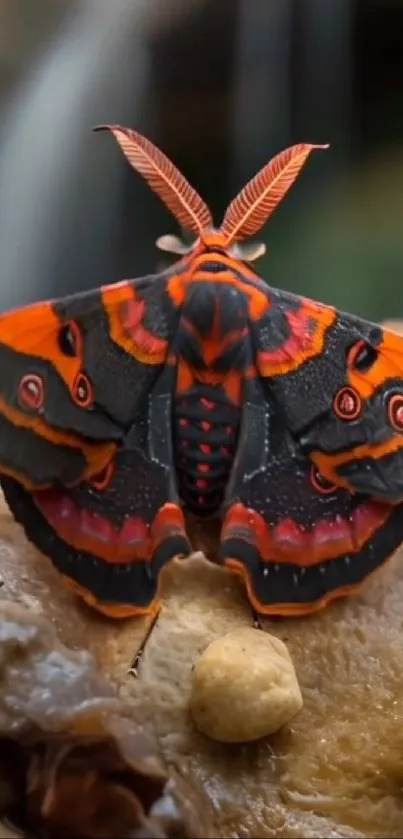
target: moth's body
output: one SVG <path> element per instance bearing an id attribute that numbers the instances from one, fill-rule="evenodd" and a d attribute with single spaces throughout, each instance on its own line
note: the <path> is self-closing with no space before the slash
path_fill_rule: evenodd
<path id="1" fill-rule="evenodd" d="M 242 411 L 245 372 L 247 368 L 250 335 L 248 301 L 245 291 L 245 282 L 240 271 L 236 273 L 229 270 L 228 261 L 220 251 L 209 250 L 190 267 L 186 266 L 187 288 L 173 354 L 177 368 L 173 424 L 175 461 L 177 469 L 179 495 L 183 503 L 194 513 L 200 516 L 212 515 L 220 511 L 237 447 Z"/>
<path id="2" fill-rule="evenodd" d="M 267 285 L 245 260 L 237 243 L 258 230 L 291 184 L 313 146 L 299 146 L 285 152 L 263 169 L 229 206 L 220 229 L 214 230 L 209 209 L 161 152 L 135 133 L 114 127 L 113 132 L 128 157 L 184 225 L 199 238 L 189 249 L 163 236 L 166 247 L 182 257 L 167 271 L 0 316 L 0 481 L 11 510 L 32 541 L 51 560 L 71 587 L 94 607 L 115 618 L 152 612 L 158 605 L 160 571 L 174 556 L 192 553 L 183 512 L 222 518 L 218 560 L 244 579 L 249 599 L 257 612 L 270 615 L 305 614 L 322 608 L 332 599 L 352 593 L 403 542 L 403 338 L 370 323 Z M 249 252 L 250 260 L 263 252 L 257 245 Z"/>

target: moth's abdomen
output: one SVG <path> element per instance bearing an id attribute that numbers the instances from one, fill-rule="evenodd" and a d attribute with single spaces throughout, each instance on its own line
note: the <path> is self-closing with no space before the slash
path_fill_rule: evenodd
<path id="1" fill-rule="evenodd" d="M 196 381 L 189 391 L 176 397 L 174 443 L 179 491 L 182 500 L 191 511 L 200 516 L 213 514 L 218 510 L 222 502 L 236 450 L 240 418 L 240 407 L 231 401 L 223 386 L 204 384 Z"/>

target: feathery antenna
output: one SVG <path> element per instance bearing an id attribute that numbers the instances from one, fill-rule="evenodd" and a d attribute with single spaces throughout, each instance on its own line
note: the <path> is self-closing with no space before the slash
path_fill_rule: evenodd
<path id="1" fill-rule="evenodd" d="M 109 130 L 114 136 L 131 166 L 144 177 L 151 188 L 162 200 L 183 227 L 197 236 L 201 236 L 213 223 L 211 214 L 207 205 L 170 160 L 150 141 L 137 132 L 117 125 L 104 125 L 95 127 L 94 131 Z"/>
<path id="2" fill-rule="evenodd" d="M 235 242 L 252 236 L 260 230 L 294 182 L 311 151 L 315 149 L 327 149 L 329 145 L 298 144 L 282 151 L 276 156 L 253 177 L 230 204 L 227 209 L 220 230 L 226 241 L 227 248 Z"/>
<path id="3" fill-rule="evenodd" d="M 95 131 L 107 130 L 112 133 L 132 167 L 143 176 L 151 188 L 162 200 L 175 217 L 180 225 L 201 239 L 213 225 L 212 215 L 206 203 L 165 154 L 139 132 L 117 125 L 96 126 Z M 253 236 L 261 229 L 291 187 L 311 152 L 317 149 L 327 149 L 330 145 L 298 144 L 281 151 L 251 179 L 228 206 L 220 230 L 227 248 L 235 247 L 236 243 Z M 159 238 L 157 245 L 162 249 L 182 255 L 191 251 L 192 247 L 183 245 L 176 237 L 168 236 Z M 252 246 L 251 257 L 257 260 L 263 253 L 261 245 Z"/>

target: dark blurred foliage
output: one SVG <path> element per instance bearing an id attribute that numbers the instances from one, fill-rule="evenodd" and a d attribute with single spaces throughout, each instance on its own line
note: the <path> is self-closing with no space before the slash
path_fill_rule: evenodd
<path id="1" fill-rule="evenodd" d="M 269 255 L 258 265 L 266 281 L 374 318 L 403 315 L 403 243 L 399 225 L 403 213 L 403 0 L 153 0 L 0 0 L 0 309 L 48 296 L 57 296 L 155 270 L 159 259 L 154 243 L 161 233 L 178 232 L 173 220 L 137 175 L 128 167 L 110 136 L 90 132 L 95 123 L 118 122 L 138 129 L 163 148 L 212 206 L 218 224 L 229 199 L 255 171 L 284 146 L 301 141 L 330 142 L 331 150 L 311 157 L 298 182 L 264 230 Z"/>

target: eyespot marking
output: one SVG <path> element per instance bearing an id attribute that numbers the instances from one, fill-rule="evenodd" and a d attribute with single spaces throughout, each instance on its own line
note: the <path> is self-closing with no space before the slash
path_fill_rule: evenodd
<path id="1" fill-rule="evenodd" d="M 388 412 L 389 420 L 393 428 L 399 432 L 403 432 L 403 394 L 395 394 L 390 397 L 388 405 Z"/>
<path id="2" fill-rule="evenodd" d="M 74 321 L 69 321 L 61 327 L 58 337 L 59 348 L 64 355 L 70 357 L 81 357 L 82 353 L 82 336 L 78 324 Z"/>
<path id="3" fill-rule="evenodd" d="M 336 394 L 333 403 L 333 409 L 336 415 L 343 421 L 353 421 L 357 419 L 362 412 L 362 400 L 358 393 L 351 387 L 346 386 L 340 389 Z"/>
<path id="4" fill-rule="evenodd" d="M 361 372 L 365 372 L 369 370 L 377 360 L 379 354 L 378 350 L 366 341 L 364 340 L 360 340 L 351 346 L 347 356 L 347 365 L 350 369 L 354 369 Z"/>
<path id="5" fill-rule="evenodd" d="M 44 386 L 41 377 L 35 374 L 27 374 L 22 378 L 19 386 L 18 395 L 19 401 L 22 406 L 29 409 L 37 411 L 43 406 L 44 398 Z"/>
<path id="6" fill-rule="evenodd" d="M 83 373 L 79 373 L 76 378 L 73 385 L 72 394 L 74 399 L 79 406 L 83 408 L 87 408 L 91 407 L 94 401 L 93 390 L 91 383 L 87 376 Z"/>
<path id="7" fill-rule="evenodd" d="M 317 492 L 325 495 L 334 493 L 337 489 L 337 487 L 323 476 L 321 474 L 315 465 L 313 464 L 311 468 L 311 472 L 310 476 L 312 485 Z"/>

